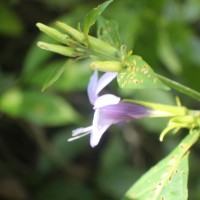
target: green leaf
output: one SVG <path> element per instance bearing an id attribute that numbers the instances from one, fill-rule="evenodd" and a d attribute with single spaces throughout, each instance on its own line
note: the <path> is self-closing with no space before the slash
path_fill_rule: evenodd
<path id="1" fill-rule="evenodd" d="M 171 44 L 171 42 L 168 35 L 167 35 L 166 31 L 162 30 L 158 32 L 158 44 L 157 48 L 158 54 L 161 60 L 165 65 L 170 72 L 176 75 L 181 73 L 182 69 L 181 63 L 173 48 Z"/>
<path id="2" fill-rule="evenodd" d="M 167 199 L 173 200 L 177 200 L 177 197 L 182 200 L 186 200 L 188 195 L 187 187 L 188 173 L 188 155 L 189 155 L 188 151 L 193 144 L 198 140 L 199 136 L 199 131 L 193 131 L 192 133 L 187 135 L 181 143 L 165 158 L 152 168 L 135 183 L 128 191 L 125 195 L 124 200 L 144 200 L 148 199 L 155 200 L 169 200 Z"/>
<path id="3" fill-rule="evenodd" d="M 125 69 L 119 72 L 118 77 L 117 76 L 118 83 L 121 88 L 141 89 L 168 89 L 158 78 L 157 76 L 152 69 L 141 57 L 136 55 L 134 55 L 127 57 L 124 61 Z"/>
<path id="4" fill-rule="evenodd" d="M 95 24 L 96 21 L 98 16 L 101 15 L 101 14 L 113 0 L 108 0 L 110 1 L 107 1 L 101 4 L 97 7 L 93 9 L 88 13 L 87 14 L 84 21 L 84 34 L 87 36 L 89 32 L 90 27 Z"/>
<path id="5" fill-rule="evenodd" d="M 24 30 L 24 26 L 21 20 L 17 15 L 17 13 L 8 6 L 1 1 L 0 12 L 0 34 L 3 34 L 7 36 L 21 36 Z"/>
<path id="6" fill-rule="evenodd" d="M 1 96 L 0 103 L 1 111 L 13 117 L 20 118 L 33 122 L 40 125 L 53 126 L 62 125 L 72 123 L 76 123 L 80 118 L 77 112 L 64 100 L 60 97 L 55 95 L 33 91 L 23 91 L 16 88 L 8 91 Z"/>
<path id="7" fill-rule="evenodd" d="M 81 60 L 73 63 L 67 67 L 67 68 L 59 78 L 52 86 L 51 84 L 51 90 L 63 91 L 67 92 L 72 91 L 85 91 L 87 87 L 90 75 L 91 75 L 92 71 L 89 67 L 88 67 L 92 60 L 88 59 L 83 59 Z M 35 87 L 39 88 L 43 87 L 44 83 L 44 80 L 52 73 L 52 69 L 56 69 L 58 66 L 62 65 L 66 61 L 64 60 L 56 60 L 54 61 L 50 61 L 44 64 L 41 69 L 36 70 L 33 74 L 32 72 L 32 78 L 31 78 L 27 80 L 27 84 Z M 80 81 L 81 79 L 81 83 L 80 85 Z"/>
<path id="8" fill-rule="evenodd" d="M 113 21 L 107 20 L 101 16 L 98 19 L 98 38 L 99 38 L 118 48 L 121 46 L 120 38 L 119 35 L 118 24 L 117 22 L 112 20 Z"/>
<path id="9" fill-rule="evenodd" d="M 51 52 L 42 50 L 43 49 L 38 48 L 38 47 L 35 42 L 30 49 L 29 49 L 27 54 L 24 60 L 22 72 L 21 77 L 22 79 L 26 80 L 31 78 L 33 73 L 43 65 L 46 61 L 50 59 L 53 55 Z M 38 36 L 37 42 L 38 40 L 52 42 L 52 39 L 47 36 L 48 35 L 41 34 L 39 38 Z"/>
<path id="10" fill-rule="evenodd" d="M 76 61 L 74 60 L 70 59 L 66 62 L 64 63 L 66 64 L 63 64 L 57 67 L 49 76 L 45 82 L 43 86 L 42 91 L 43 91 L 49 87 L 56 81 L 57 81 L 69 65 L 70 65 L 74 62 Z"/>

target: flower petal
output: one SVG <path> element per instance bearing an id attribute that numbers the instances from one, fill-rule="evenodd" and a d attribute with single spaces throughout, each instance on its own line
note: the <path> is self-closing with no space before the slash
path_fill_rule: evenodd
<path id="1" fill-rule="evenodd" d="M 96 95 L 98 95 L 100 91 L 110 83 L 117 75 L 117 73 L 115 72 L 107 72 L 103 74 L 99 80 L 96 86 Z"/>
<path id="2" fill-rule="evenodd" d="M 96 90 L 97 85 L 98 81 L 98 72 L 96 69 L 90 79 L 87 90 L 88 95 L 90 103 L 93 105 L 94 105 L 94 103 L 97 97 Z"/>
<path id="3" fill-rule="evenodd" d="M 94 108 L 97 109 L 95 108 L 99 108 L 110 105 L 117 104 L 120 102 L 120 97 L 110 94 L 106 94 L 104 95 L 103 95 L 97 98 L 94 104 Z"/>
<path id="4" fill-rule="evenodd" d="M 142 106 L 141 105 L 127 102 L 121 102 L 121 100 L 118 104 L 114 104 L 102 107 L 100 109 L 103 114 L 104 119 L 112 119 L 114 123 L 117 123 L 121 121 L 125 121 L 133 119 L 137 119 L 144 118 L 150 116 L 151 112 L 149 109 L 149 108 Z"/>
<path id="5" fill-rule="evenodd" d="M 113 123 L 113 121 L 108 119 L 105 120 L 103 116 L 100 114 L 102 114 L 100 110 L 101 109 L 97 109 L 94 114 L 93 123 L 93 128 L 92 132 L 90 136 L 90 145 L 93 147 L 95 147 L 99 142 L 102 136 L 105 132 Z"/>

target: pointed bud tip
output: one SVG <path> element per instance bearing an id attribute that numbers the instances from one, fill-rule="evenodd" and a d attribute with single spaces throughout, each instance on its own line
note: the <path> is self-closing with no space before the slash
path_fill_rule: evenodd
<path id="1" fill-rule="evenodd" d="M 37 22 L 36 25 L 38 27 L 43 23 Z"/>
<path id="2" fill-rule="evenodd" d="M 46 26 L 46 25 L 43 24 L 39 22 L 37 22 L 36 24 L 36 28 L 37 26 L 41 31 L 42 28 Z"/>
<path id="3" fill-rule="evenodd" d="M 59 21 L 55 21 L 55 25 L 59 26 L 65 24 L 63 22 Z"/>
<path id="4" fill-rule="evenodd" d="M 46 44 L 46 43 L 40 41 L 36 43 L 38 44 L 37 45 L 39 48 L 48 50 L 48 48 Z"/>

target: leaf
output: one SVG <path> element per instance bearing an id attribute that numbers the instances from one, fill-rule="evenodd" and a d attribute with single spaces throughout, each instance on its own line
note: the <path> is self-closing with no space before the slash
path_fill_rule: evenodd
<path id="1" fill-rule="evenodd" d="M 92 72 L 90 68 L 88 67 L 92 60 L 88 59 L 83 59 L 81 60 L 73 63 L 67 67 L 67 70 L 65 70 L 58 80 L 52 85 L 51 86 L 51 90 L 63 91 L 67 92 L 72 91 L 85 91 L 87 87 L 89 78 Z M 34 86 L 38 88 L 41 88 L 44 84 L 44 80 L 48 77 L 51 72 L 52 74 L 52 69 L 56 68 L 64 63 L 64 60 L 57 60 L 55 61 L 50 61 L 44 64 L 42 68 L 37 70 L 32 74 L 32 78 L 27 80 L 28 85 Z M 81 79 L 81 83 L 80 85 L 80 81 Z"/>
<path id="2" fill-rule="evenodd" d="M 89 32 L 90 27 L 95 24 L 96 21 L 98 16 L 101 15 L 101 14 L 113 0 L 108 0 L 110 1 L 107 1 L 101 4 L 97 7 L 93 9 L 88 13 L 87 14 L 84 21 L 84 34 L 87 36 Z"/>
<path id="3" fill-rule="evenodd" d="M 141 57 L 136 55 L 133 55 L 128 57 L 124 60 L 124 64 L 126 68 L 119 72 L 118 77 L 117 76 L 118 83 L 121 88 L 141 89 L 168 89 L 158 78 L 157 76 L 152 69 Z"/>
<path id="4" fill-rule="evenodd" d="M 101 16 L 98 19 L 98 38 L 99 38 L 118 48 L 121 46 L 120 38 L 119 35 L 118 24 L 117 22 L 112 20 L 113 21 L 107 20 Z"/>
<path id="5" fill-rule="evenodd" d="M 20 36 L 23 34 L 24 30 L 24 26 L 21 20 L 17 15 L 17 13 L 13 10 L 12 10 L 10 6 L 7 5 L 7 1 L 5 5 L 1 0 L 0 13 L 0 34 L 13 37 Z"/>
<path id="6" fill-rule="evenodd" d="M 188 173 L 188 155 L 189 155 L 188 151 L 193 144 L 198 140 L 199 136 L 199 132 L 194 130 L 191 134 L 187 135 L 181 143 L 165 158 L 152 168 L 135 183 L 128 191 L 123 199 L 124 200 L 144 200 L 148 199 L 153 200 L 177 200 L 177 197 L 182 200 L 186 200 L 188 195 L 187 187 Z"/>
<path id="7" fill-rule="evenodd" d="M 158 33 L 158 44 L 157 48 L 158 54 L 161 60 L 165 65 L 170 72 L 176 75 L 181 73 L 182 69 L 181 63 L 173 48 L 171 44 L 171 42 L 168 35 L 167 35 L 166 31 L 162 30 Z"/>
<path id="8" fill-rule="evenodd" d="M 36 41 L 29 50 L 24 60 L 22 72 L 21 77 L 22 78 L 26 80 L 30 79 L 31 78 L 33 73 L 43 65 L 46 61 L 50 59 L 53 55 L 51 52 L 47 51 L 45 51 L 39 48 L 36 44 Z M 51 42 L 52 41 L 51 37 L 50 40 L 47 35 L 41 34 L 39 38 L 38 36 L 38 40 Z"/>
<path id="9" fill-rule="evenodd" d="M 27 120 L 40 125 L 53 126 L 68 124 L 72 123 L 76 123 L 80 118 L 79 114 L 64 100 L 60 97 L 52 94 L 38 92 L 33 90 L 34 91 L 23 91 L 16 88 L 8 91 L 1 96 L 0 105 L 2 111 L 13 117 L 20 118 Z"/>
<path id="10" fill-rule="evenodd" d="M 60 78 L 60 77 L 68 66 L 72 64 L 72 63 L 76 61 L 74 60 L 70 59 L 66 62 L 64 63 L 66 64 L 63 64 L 57 67 L 49 76 L 45 82 L 43 86 L 42 91 L 46 90 L 49 87 Z"/>

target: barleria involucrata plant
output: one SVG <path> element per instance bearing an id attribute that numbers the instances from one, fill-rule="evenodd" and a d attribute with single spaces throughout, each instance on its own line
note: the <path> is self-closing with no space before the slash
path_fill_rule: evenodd
<path id="1" fill-rule="evenodd" d="M 88 94 L 89 100 L 94 109 L 94 116 L 92 124 L 85 128 L 79 128 L 73 131 L 72 137 L 69 141 L 74 140 L 90 133 L 90 143 L 92 147 L 96 146 L 107 129 L 113 124 L 124 121 L 141 118 L 160 117 L 168 117 L 169 121 L 167 125 L 163 130 L 160 136 L 160 141 L 163 141 L 165 135 L 172 130 L 176 133 L 182 128 L 188 128 L 188 134 L 170 154 L 153 167 L 138 180 L 126 193 L 123 198 L 129 200 L 133 199 L 142 200 L 183 200 L 188 198 L 187 184 L 188 176 L 188 164 L 189 150 L 198 139 L 200 132 L 199 128 L 200 124 L 200 111 L 196 110 L 192 110 L 177 103 L 177 106 L 171 105 L 167 105 L 130 99 L 122 99 L 116 95 L 110 94 L 99 95 L 100 91 L 114 79 L 116 78 L 120 88 L 125 89 L 144 89 L 148 90 L 157 89 L 169 91 L 171 88 L 199 101 L 200 99 L 200 93 L 185 86 L 156 73 L 141 57 L 127 50 L 126 46 L 121 44 L 119 36 L 117 23 L 113 21 L 109 21 L 101 16 L 102 13 L 112 1 L 112 0 L 103 3 L 89 12 L 85 17 L 83 25 L 76 29 L 62 22 L 58 21 L 55 23 L 58 29 L 50 27 L 41 23 L 37 23 L 37 27 L 44 33 L 48 35 L 55 40 L 58 44 L 51 44 L 41 41 L 37 43 L 39 47 L 48 51 L 60 54 L 67 57 L 66 63 L 56 69 L 50 74 L 45 83 L 42 90 L 46 89 L 58 79 L 70 64 L 78 60 L 90 57 L 93 60 L 89 66 L 95 71 L 90 80 L 88 87 Z M 89 35 L 90 28 L 98 21 L 98 38 Z M 99 79 L 98 75 L 98 71 L 105 72 Z"/>

